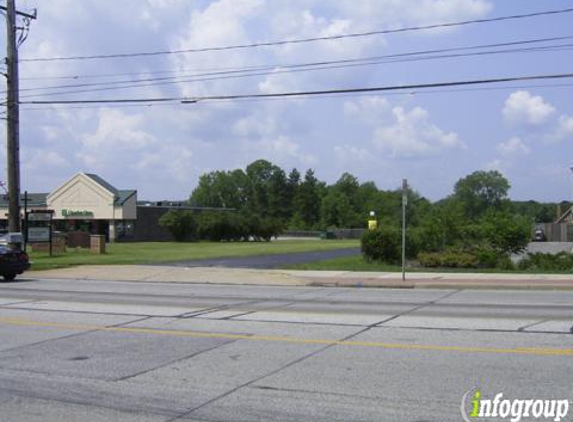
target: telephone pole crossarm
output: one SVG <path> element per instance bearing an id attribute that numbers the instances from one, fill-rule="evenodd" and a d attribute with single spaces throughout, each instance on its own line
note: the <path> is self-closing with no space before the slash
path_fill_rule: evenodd
<path id="1" fill-rule="evenodd" d="M 16 13 L 16 14 L 26 18 L 36 20 L 37 18 L 37 11 L 38 10 L 34 9 L 33 14 L 28 13 L 19 11 L 14 12 Z M 8 7 L 0 5 L 0 10 L 2 10 L 7 12 L 8 11 Z"/>

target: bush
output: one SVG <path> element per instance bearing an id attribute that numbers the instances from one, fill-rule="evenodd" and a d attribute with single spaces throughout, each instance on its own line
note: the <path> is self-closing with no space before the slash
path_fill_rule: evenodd
<path id="1" fill-rule="evenodd" d="M 420 265 L 424 267 L 439 268 L 497 268 L 507 270 L 514 269 L 514 265 L 508 255 L 502 254 L 490 249 L 481 249 L 473 251 L 462 251 L 448 250 L 444 252 L 430 253 L 420 253 L 418 257 L 420 262 Z"/>
<path id="2" fill-rule="evenodd" d="M 475 251 L 478 259 L 478 266 L 484 268 L 493 268 L 497 267 L 500 262 L 501 258 L 505 256 L 496 251 L 491 249 L 482 248 Z"/>
<path id="3" fill-rule="evenodd" d="M 234 214 L 227 212 L 205 212 L 200 215 L 198 231 L 200 238 L 203 239 L 217 242 L 225 240 L 226 241 L 235 241 L 248 239 L 248 228 L 240 217 Z"/>
<path id="4" fill-rule="evenodd" d="M 197 236 L 197 222 L 192 212 L 188 210 L 170 210 L 159 218 L 159 225 L 166 228 L 172 235 L 176 241 L 194 240 Z"/>
<path id="5" fill-rule="evenodd" d="M 367 261 L 381 261 L 387 263 L 397 263 L 401 261 L 401 230 L 388 227 L 381 227 L 376 230 L 365 232 L 361 240 L 361 250 L 364 257 Z"/>
<path id="6" fill-rule="evenodd" d="M 468 252 L 446 251 L 445 252 L 433 253 L 420 253 L 418 257 L 421 265 L 424 267 L 441 268 L 477 268 L 479 263 L 477 255 Z"/>
<path id="7" fill-rule="evenodd" d="M 530 221 L 523 217 L 501 212 L 490 212 L 485 217 L 482 223 L 482 231 L 485 241 L 494 249 L 503 254 L 522 252 L 527 246 L 530 240 Z"/>
<path id="8" fill-rule="evenodd" d="M 262 218 L 256 215 L 245 215 L 226 212 L 205 212 L 200 215 L 198 232 L 201 239 L 213 241 L 247 241 L 251 239 L 258 241 L 270 241 L 272 237 L 278 236 L 282 232 L 283 227 L 280 221 L 272 218 Z"/>
<path id="9" fill-rule="evenodd" d="M 283 224 L 279 220 L 271 218 L 254 218 L 250 227 L 250 235 L 255 241 L 259 241 L 263 240 L 269 242 L 272 237 L 276 237 L 283 232 Z"/>
<path id="10" fill-rule="evenodd" d="M 537 270 L 548 271 L 573 271 L 573 253 L 562 252 L 554 255 L 543 253 L 527 254 L 526 258 L 519 262 L 518 268 L 524 270 L 529 270 L 533 271 Z"/>

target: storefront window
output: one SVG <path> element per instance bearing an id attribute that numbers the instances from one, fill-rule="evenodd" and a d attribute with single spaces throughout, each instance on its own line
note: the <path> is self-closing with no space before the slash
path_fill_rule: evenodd
<path id="1" fill-rule="evenodd" d="M 134 235 L 134 221 L 128 220 L 126 221 L 121 221 L 116 223 L 116 229 L 117 237 L 120 238 L 126 238 L 133 237 Z"/>

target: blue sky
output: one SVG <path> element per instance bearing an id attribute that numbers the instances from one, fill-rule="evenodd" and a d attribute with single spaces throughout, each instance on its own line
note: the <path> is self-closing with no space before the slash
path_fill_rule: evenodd
<path id="1" fill-rule="evenodd" d="M 31 191 L 50 191 L 77 171 L 95 172 L 119 188 L 136 188 L 141 199 L 187 198 L 201 174 L 212 170 L 240 168 L 261 157 L 285 168 L 314 169 L 318 178 L 332 183 L 345 171 L 364 181 L 372 180 L 382 189 L 395 189 L 405 177 L 421 194 L 435 201 L 448 195 L 458 179 L 476 170 L 493 169 L 501 171 L 512 183 L 511 198 L 544 201 L 572 199 L 573 180 L 569 168 L 573 163 L 573 105 L 570 100 L 572 80 L 508 83 L 489 89 L 418 91 L 387 95 L 345 96 L 285 100 L 179 103 L 156 106 L 21 106 L 22 188 Z M 310 72 L 287 73 L 280 66 L 318 61 L 367 57 L 555 37 L 572 36 L 573 12 L 559 15 L 421 31 L 291 45 L 214 52 L 100 60 L 21 62 L 21 100 L 181 97 L 365 87 L 573 72 L 571 47 L 554 51 L 525 52 L 384 64 Z M 176 0 L 122 0 L 120 4 L 112 0 L 18 0 L 20 10 L 38 9 L 38 20 L 32 23 L 29 37 L 20 50 L 20 59 L 188 49 L 332 35 L 495 17 L 571 7 L 571 1 L 545 0 L 238 0 L 200 1 Z M 53 96 L 60 88 L 41 88 L 170 76 L 181 76 L 261 65 L 274 67 L 272 74 L 249 77 L 92 91 L 94 86 L 65 89 L 71 91 L 90 91 Z M 543 44 L 573 44 L 573 39 Z"/>

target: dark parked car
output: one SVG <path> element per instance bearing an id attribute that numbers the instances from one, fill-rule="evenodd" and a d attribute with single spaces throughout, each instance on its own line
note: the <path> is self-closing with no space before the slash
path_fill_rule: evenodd
<path id="1" fill-rule="evenodd" d="M 15 279 L 16 275 L 21 274 L 25 271 L 30 268 L 29 256 L 24 252 L 18 249 L 12 249 L 4 245 L 0 245 L 0 274 L 7 282 Z"/>
<path id="2" fill-rule="evenodd" d="M 538 242 L 543 242 L 547 241 L 547 238 L 545 233 L 543 229 L 536 229 L 534 232 L 533 241 Z"/>

